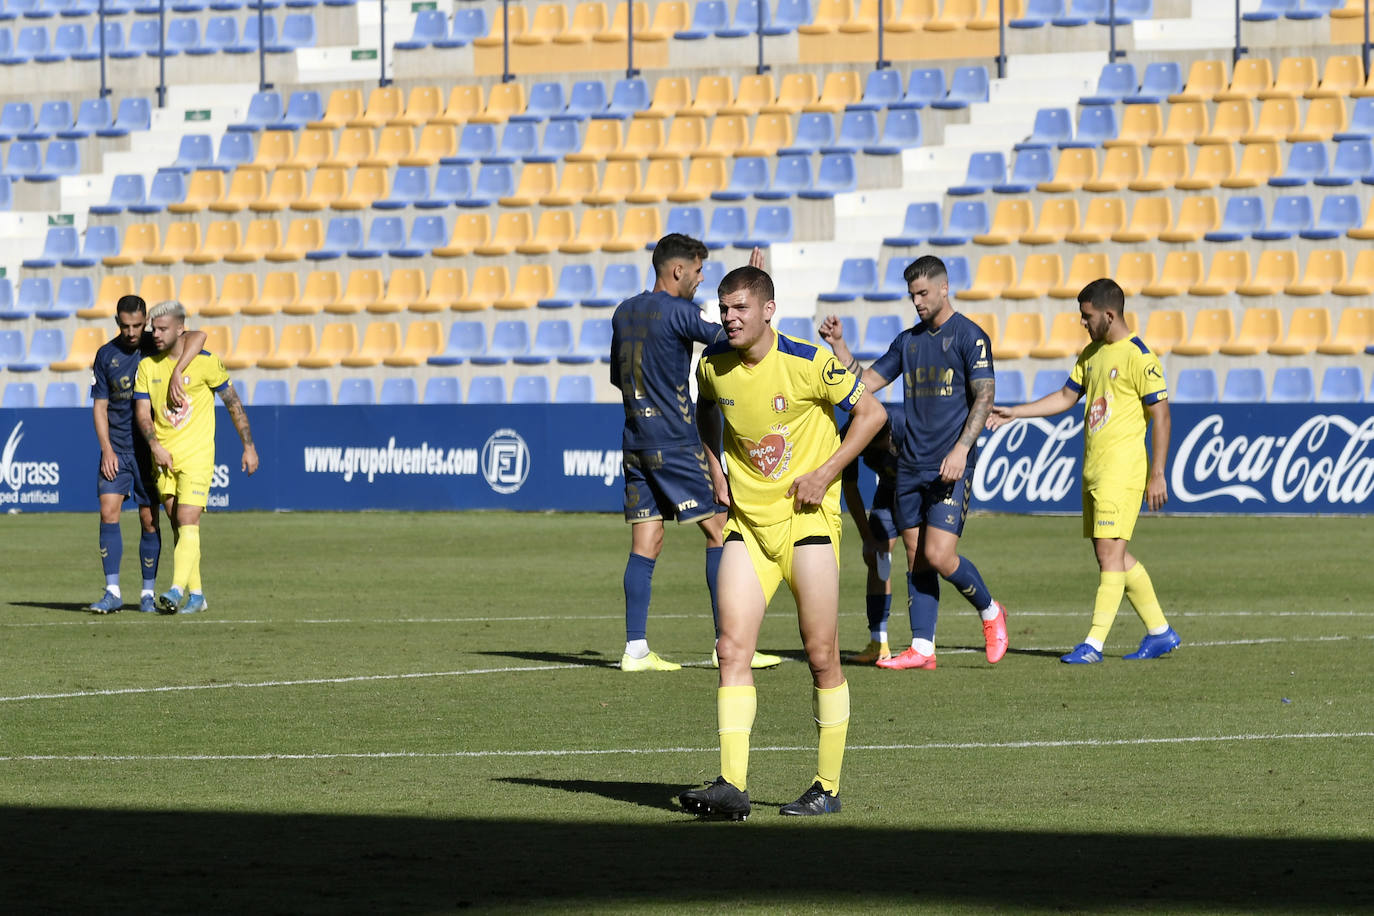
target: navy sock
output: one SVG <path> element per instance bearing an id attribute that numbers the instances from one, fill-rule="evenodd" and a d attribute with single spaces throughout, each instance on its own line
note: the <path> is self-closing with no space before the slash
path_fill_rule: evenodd
<path id="1" fill-rule="evenodd" d="M 155 530 L 151 532 L 145 531 L 141 534 L 139 545 L 140 566 L 144 589 L 154 589 L 160 556 L 161 545 L 160 530 Z"/>
<path id="2" fill-rule="evenodd" d="M 122 560 L 122 541 L 119 522 L 109 523 L 101 522 L 99 528 L 99 547 L 102 563 L 107 585 L 117 585 L 119 580 L 120 568 Z"/>
<path id="3" fill-rule="evenodd" d="M 719 615 L 716 584 L 719 567 L 724 547 L 707 547 L 706 552 L 706 576 L 710 598 L 716 638 L 720 637 Z"/>
<path id="4" fill-rule="evenodd" d="M 624 586 L 626 605 L 626 641 L 646 639 L 647 622 L 651 593 L 651 583 L 655 561 L 641 555 L 630 553 L 624 575 Z"/>
<path id="5" fill-rule="evenodd" d="M 954 585 L 976 610 L 980 611 L 992 605 L 992 598 L 989 591 L 976 567 L 968 560 L 961 556 L 956 571 L 944 578 Z"/>
<path id="6" fill-rule="evenodd" d="M 884 629 L 889 616 L 891 600 L 890 594 L 867 594 L 866 599 L 866 605 L 868 625 L 870 632 Z"/>
<path id="7" fill-rule="evenodd" d="M 913 638 L 925 639 L 933 641 L 938 617 L 939 599 L 939 575 L 932 569 L 928 569 L 908 574 L 909 592 L 909 617 Z"/>

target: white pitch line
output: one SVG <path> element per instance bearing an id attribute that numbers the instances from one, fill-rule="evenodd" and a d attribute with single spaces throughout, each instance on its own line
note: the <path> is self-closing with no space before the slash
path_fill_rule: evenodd
<path id="1" fill-rule="evenodd" d="M 20 755 L 0 756 L 0 762 L 199 762 L 364 759 L 460 759 L 516 757 L 569 757 L 714 753 L 719 749 L 712 747 L 665 747 L 657 748 L 501 750 L 434 752 L 279 753 L 207 755 Z M 1117 739 L 1028 740 L 1005 742 L 937 742 L 918 744 L 848 745 L 845 752 L 868 751 L 1010 750 L 1108 747 L 1302 740 L 1342 740 L 1374 738 L 1374 732 L 1326 732 L 1320 733 L 1254 734 Z M 814 746 L 764 746 L 751 749 L 751 753 L 789 752 L 814 752 Z"/>

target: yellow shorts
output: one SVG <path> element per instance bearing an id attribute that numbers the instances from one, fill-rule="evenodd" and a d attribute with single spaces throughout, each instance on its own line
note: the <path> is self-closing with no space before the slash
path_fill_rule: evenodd
<path id="1" fill-rule="evenodd" d="M 741 540 L 746 546 L 764 595 L 765 604 L 770 601 L 779 584 L 784 581 L 792 585 L 793 549 L 800 542 L 814 538 L 828 538 L 833 549 L 838 567 L 842 521 L 839 514 L 819 509 L 795 514 L 788 519 L 768 526 L 753 526 L 731 514 L 724 531 L 725 540 Z"/>
<path id="2" fill-rule="evenodd" d="M 1083 537 L 1099 539 L 1115 538 L 1130 540 L 1139 515 L 1143 494 L 1142 490 L 1107 485 L 1084 488 L 1082 496 L 1083 508 Z"/>
<path id="3" fill-rule="evenodd" d="M 174 495 L 179 504 L 192 505 L 206 508 L 213 472 L 213 466 L 204 466 L 183 469 L 179 468 L 169 472 L 164 468 L 157 468 L 157 489 L 163 500 Z"/>

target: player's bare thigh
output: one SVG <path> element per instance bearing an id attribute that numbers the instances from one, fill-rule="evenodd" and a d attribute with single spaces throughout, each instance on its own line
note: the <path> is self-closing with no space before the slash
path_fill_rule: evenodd
<path id="1" fill-rule="evenodd" d="M 833 544 L 805 544 L 793 547 L 791 589 L 798 608 L 799 629 L 816 686 L 824 689 L 838 686 L 845 680 L 841 671 L 838 644 L 838 568 Z"/>
<path id="2" fill-rule="evenodd" d="M 766 607 L 766 600 L 747 547 L 742 540 L 731 540 L 724 544 L 717 579 L 718 606 L 721 634 L 717 643 L 721 686 L 746 686 L 754 684 L 751 665 Z"/>

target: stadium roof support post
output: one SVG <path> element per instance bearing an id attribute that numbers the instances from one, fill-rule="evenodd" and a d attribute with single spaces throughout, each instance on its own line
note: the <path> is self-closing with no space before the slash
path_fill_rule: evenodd
<path id="1" fill-rule="evenodd" d="M 1007 61 L 1006 44 L 1006 17 L 1005 0 L 998 0 L 998 52 L 995 58 L 998 79 L 1004 79 Z"/>
<path id="2" fill-rule="evenodd" d="M 156 89 L 158 109 L 165 108 L 166 92 L 165 63 L 166 59 L 165 48 L 165 35 L 166 23 L 165 18 L 166 0 L 159 0 L 158 13 L 159 34 L 158 39 L 158 53 L 159 81 Z"/>
<path id="3" fill-rule="evenodd" d="M 106 77 L 106 45 L 105 22 L 105 0 L 99 0 L 98 7 L 98 21 L 100 56 L 100 83 L 99 96 L 103 98 L 110 95 L 111 91 L 108 87 Z"/>
<path id="4" fill-rule="evenodd" d="M 386 29 L 385 25 L 386 17 L 386 0 L 380 0 L 380 20 L 379 51 L 378 56 L 380 64 L 379 80 L 378 84 L 380 88 L 386 88 L 391 82 L 386 75 Z"/>
<path id="5" fill-rule="evenodd" d="M 258 52 L 260 73 L 259 92 L 266 92 L 274 87 L 267 81 L 266 74 L 264 15 L 265 0 L 260 0 L 257 4 L 258 20 Z"/>
<path id="6" fill-rule="evenodd" d="M 1242 45 L 1242 21 L 1241 0 L 1235 0 L 1234 8 L 1235 28 L 1235 41 L 1233 51 L 1233 68 L 1242 56 L 1248 53 L 1248 49 Z"/>
<path id="7" fill-rule="evenodd" d="M 1127 53 L 1123 50 L 1118 50 L 1116 44 L 1116 0 L 1109 0 L 1108 9 L 1107 25 L 1109 32 L 1109 63 L 1113 63 L 1117 60 L 1125 57 Z"/>
<path id="8" fill-rule="evenodd" d="M 640 72 L 634 65 L 634 5 L 633 0 L 627 0 L 627 48 L 626 79 L 632 79 L 638 76 Z"/>
<path id="9" fill-rule="evenodd" d="M 1370 52 L 1371 48 L 1370 39 L 1370 0 L 1365 0 L 1363 12 L 1363 31 L 1362 54 L 1363 68 L 1365 73 L 1368 74 L 1370 65 Z"/>
<path id="10" fill-rule="evenodd" d="M 891 64 L 885 60 L 884 51 L 884 37 L 885 29 L 883 4 L 880 1 L 877 19 L 877 59 L 875 63 L 875 70 L 881 70 L 887 68 Z M 760 33 L 763 27 L 760 24 Z M 760 12 L 760 20 L 762 17 L 762 12 Z"/>
<path id="11" fill-rule="evenodd" d="M 502 0 L 502 14 L 503 20 L 502 33 L 503 67 L 501 79 L 503 83 L 512 81 L 514 77 L 510 70 L 510 58 L 509 53 L 510 45 L 509 12 L 510 0 Z"/>
<path id="12" fill-rule="evenodd" d="M 770 68 L 765 61 L 764 56 L 764 16 L 766 0 L 759 0 L 756 4 L 757 22 L 756 26 L 757 54 L 756 74 L 761 75 L 768 72 Z M 880 29 L 881 29 L 882 11 L 880 8 L 878 15 Z"/>

